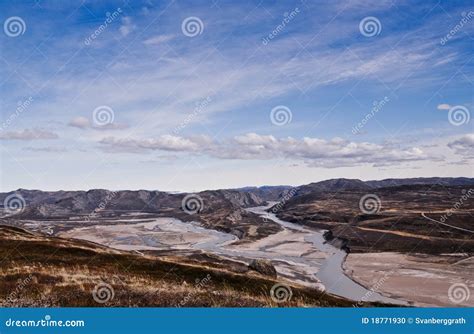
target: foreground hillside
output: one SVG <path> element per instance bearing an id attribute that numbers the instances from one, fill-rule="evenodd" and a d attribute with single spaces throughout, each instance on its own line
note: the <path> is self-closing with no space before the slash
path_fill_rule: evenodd
<path id="1" fill-rule="evenodd" d="M 270 295 L 271 288 L 278 283 L 288 283 L 261 275 L 241 265 L 211 262 L 204 254 L 196 259 L 174 256 L 161 257 L 150 255 L 142 255 L 114 250 L 88 242 L 50 237 L 34 234 L 18 228 L 0 226 L 0 306 L 167 306 L 171 307 L 192 306 L 228 306 L 239 307 L 256 306 L 352 306 L 352 302 L 314 290 L 289 284 L 293 296 L 288 300 L 275 302 Z"/>

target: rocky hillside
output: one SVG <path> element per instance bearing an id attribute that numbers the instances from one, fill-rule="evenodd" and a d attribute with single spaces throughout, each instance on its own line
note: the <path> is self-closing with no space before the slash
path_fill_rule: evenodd
<path id="1" fill-rule="evenodd" d="M 14 192 L 0 194 L 0 203 L 4 206 L 10 197 L 21 197 L 24 201 L 24 209 L 10 216 L 6 210 L 3 218 L 5 221 L 18 220 L 68 220 L 72 218 L 85 223 L 94 220 L 103 220 L 122 217 L 130 219 L 137 215 L 150 214 L 156 217 L 173 217 L 185 221 L 198 221 L 205 227 L 233 234 L 239 238 L 246 241 L 258 239 L 280 231 L 280 226 L 273 222 L 264 220 L 252 213 L 247 212 L 244 208 L 264 205 L 265 201 L 257 195 L 251 192 L 235 190 L 225 190 L 205 191 L 193 194 L 171 194 L 166 192 L 141 190 L 135 191 L 119 191 L 115 192 L 102 189 L 95 189 L 87 191 L 70 191 L 46 192 L 20 189 Z"/>
<path id="2" fill-rule="evenodd" d="M 397 179 L 365 182 L 358 180 L 337 179 L 320 182 L 296 188 L 294 196 L 287 198 L 271 208 L 281 219 L 317 228 L 329 230 L 329 236 L 344 240 L 352 252 L 385 251 L 413 251 L 425 253 L 474 253 L 474 178 L 429 178 L 427 179 Z"/>
<path id="3" fill-rule="evenodd" d="M 250 192 L 231 190 L 206 191 L 195 194 L 171 194 L 166 192 L 142 190 L 134 191 L 112 191 L 101 189 L 94 189 L 87 191 L 67 191 L 47 192 L 19 189 L 17 191 L 6 193 L 0 193 L 0 203 L 4 204 L 4 200 L 9 196 L 18 195 L 24 199 L 26 204 L 22 213 L 16 217 L 45 218 L 50 218 L 74 215 L 86 215 L 98 211 L 158 213 L 167 212 L 171 210 L 183 210 L 183 205 L 186 201 L 185 197 L 197 199 L 198 211 L 204 213 L 209 213 L 217 207 L 238 208 L 243 208 L 265 204 L 264 200 Z"/>
<path id="4" fill-rule="evenodd" d="M 288 186 L 262 186 L 260 187 L 247 187 L 235 189 L 241 192 L 254 194 L 259 198 L 265 201 L 277 201 L 281 199 L 285 194 L 294 187 Z"/>

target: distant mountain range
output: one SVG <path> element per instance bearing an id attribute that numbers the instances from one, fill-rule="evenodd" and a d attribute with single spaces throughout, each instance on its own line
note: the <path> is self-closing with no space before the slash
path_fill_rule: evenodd
<path id="1" fill-rule="evenodd" d="M 188 194 L 184 193 L 171 193 L 159 191 L 138 190 L 134 191 L 124 190 L 115 192 L 103 189 L 94 189 L 87 191 L 55 191 L 49 192 L 37 190 L 20 189 L 10 192 L 0 193 L 0 206 L 4 206 L 4 201 L 9 195 L 18 194 L 24 198 L 26 205 L 22 217 L 44 217 L 67 216 L 73 214 L 88 214 L 97 209 L 115 211 L 130 211 L 154 213 L 163 213 L 172 211 L 181 212 L 183 201 Z M 292 197 L 316 193 L 353 190 L 364 191 L 375 189 L 413 185 L 428 185 L 459 186 L 474 185 L 474 178 L 461 177 L 457 178 L 433 178 L 388 179 L 377 181 L 363 181 L 356 179 L 347 179 L 343 178 L 327 180 L 297 187 L 281 186 L 243 187 L 245 188 L 204 191 L 196 193 L 203 202 L 196 205 L 201 206 L 195 214 L 211 214 L 222 209 L 233 211 L 249 207 L 262 205 L 267 201 L 277 201 L 292 189 Z"/>
<path id="2" fill-rule="evenodd" d="M 409 233 L 424 231 L 429 221 L 421 216 L 421 212 L 447 212 L 464 196 L 463 207 L 450 217 L 450 223 L 465 229 L 472 229 L 472 201 L 467 201 L 468 187 L 474 187 L 474 178 L 431 178 L 389 179 L 377 181 L 363 181 L 356 179 L 332 179 L 296 187 L 280 186 L 249 187 L 234 189 L 210 190 L 192 194 L 142 190 L 132 191 L 112 191 L 101 189 L 94 189 L 87 191 L 57 191 L 49 192 L 21 189 L 6 193 L 0 193 L 0 204 L 3 208 L 0 223 L 12 224 L 16 220 L 54 220 L 59 222 L 70 221 L 77 223 L 92 221 L 104 221 L 120 218 L 132 220 L 135 216 L 162 217 L 173 217 L 185 222 L 195 221 L 208 228 L 233 234 L 243 241 L 257 240 L 281 231 L 281 226 L 244 209 L 264 205 L 269 201 L 279 201 L 270 210 L 281 219 L 295 223 L 329 230 L 331 235 L 349 244 L 352 250 L 361 251 L 372 249 L 374 242 L 380 250 L 410 249 L 419 243 L 419 238 L 391 238 L 389 242 L 377 243 L 385 229 L 393 229 L 395 223 L 402 230 L 396 233 Z M 446 242 L 442 244 L 424 240 L 422 246 L 416 246 L 427 252 L 440 251 L 451 252 L 457 244 Z M 11 197 L 20 197 L 24 204 L 23 209 L 13 215 L 3 207 Z M 465 234 L 449 227 L 448 232 L 452 240 L 462 239 L 464 243 L 463 250 L 471 251 L 474 241 L 464 240 Z M 376 208 L 368 214 L 361 209 L 361 201 L 367 196 L 372 197 L 367 203 Z M 441 232 L 440 237 L 447 235 Z"/>
<path id="3" fill-rule="evenodd" d="M 380 180 L 362 181 L 358 179 L 347 179 L 343 178 L 333 179 L 323 181 L 297 187 L 297 195 L 301 195 L 313 192 L 327 192 L 346 190 L 367 190 L 391 187 L 397 187 L 407 185 L 431 185 L 454 186 L 461 186 L 474 185 L 474 178 L 459 177 L 455 178 L 450 178 L 433 177 L 429 178 L 411 178 L 389 179 Z"/>
<path id="4" fill-rule="evenodd" d="M 75 214 L 89 214 L 95 210 L 126 211 L 157 213 L 169 210 L 173 208 L 180 209 L 187 194 L 173 194 L 165 192 L 144 190 L 132 191 L 125 190 L 121 191 L 111 191 L 103 189 L 94 189 L 87 191 L 64 191 L 46 192 L 35 190 L 18 189 L 12 192 L 0 193 L 0 201 L 2 206 L 7 197 L 14 194 L 21 195 L 25 201 L 26 205 L 21 216 L 47 217 L 64 216 Z M 198 193 L 197 202 L 193 202 L 197 207 L 196 213 L 206 214 L 224 208 L 242 208 L 261 205 L 265 201 L 252 193 L 235 190 L 216 190 L 214 191 L 205 191 Z"/>

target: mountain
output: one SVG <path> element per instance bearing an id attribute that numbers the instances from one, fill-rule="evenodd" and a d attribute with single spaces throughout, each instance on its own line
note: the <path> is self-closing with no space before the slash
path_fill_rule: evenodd
<path id="1" fill-rule="evenodd" d="M 343 178 L 331 179 L 300 186 L 296 188 L 296 195 L 304 195 L 309 193 L 318 192 L 347 191 L 350 190 L 364 190 L 368 191 L 372 189 L 392 187 L 397 187 L 407 185 L 431 185 L 454 186 L 463 186 L 474 185 L 474 178 L 459 177 L 455 178 L 449 178 L 434 177 L 430 178 L 414 178 L 392 179 L 376 180 L 364 181 L 357 179 L 349 179 Z"/>
<path id="2" fill-rule="evenodd" d="M 356 179 L 351 179 L 340 178 L 336 179 L 332 179 L 306 185 L 301 186 L 297 188 L 296 195 L 303 195 L 314 192 L 326 192 L 344 190 L 368 190 L 372 188 L 371 186 L 360 180 Z"/>
<path id="3" fill-rule="evenodd" d="M 0 193 L 0 205 L 5 205 L 4 201 L 10 196 L 20 196 L 24 198 L 25 205 L 22 211 L 10 217 L 6 215 L 5 219 L 17 220 L 21 219 L 76 220 L 80 223 L 92 220 L 105 220 L 124 215 L 128 220 L 139 214 L 147 214 L 151 217 L 173 217 L 186 222 L 193 221 L 199 222 L 205 227 L 236 235 L 239 239 L 253 240 L 261 238 L 280 231 L 282 227 L 271 221 L 265 221 L 257 215 L 246 211 L 245 208 L 264 205 L 265 201 L 255 194 L 250 192 L 235 190 L 219 190 L 205 191 L 193 194 L 173 194 L 165 192 L 144 190 L 132 191 L 112 191 L 101 189 L 94 189 L 87 191 L 68 191 L 46 192 L 35 190 L 18 189 L 16 192 Z M 256 224 L 259 228 L 255 229 Z"/>
<path id="4" fill-rule="evenodd" d="M 0 193 L 0 205 L 3 205 L 6 198 L 15 194 L 19 195 L 25 200 L 26 206 L 23 212 L 18 217 L 29 218 L 44 218 L 65 217 L 73 215 L 87 215 L 98 211 L 115 213 L 124 212 L 139 212 L 160 214 L 171 213 L 178 215 L 183 213 L 183 202 L 186 197 L 199 197 L 197 202 L 199 206 L 197 214 L 211 215 L 222 210 L 230 212 L 238 211 L 244 208 L 263 205 L 268 201 L 278 201 L 283 199 L 286 203 L 289 198 L 300 203 L 312 199 L 308 198 L 299 198 L 299 196 L 311 196 L 345 191 L 369 192 L 376 189 L 405 186 L 424 185 L 459 186 L 474 185 L 474 178 L 435 178 L 428 178 L 392 179 L 365 181 L 341 178 L 327 180 L 293 188 L 289 186 L 269 186 L 203 191 L 192 195 L 183 193 L 170 193 L 158 191 L 141 190 L 133 191 L 126 190 L 118 191 L 111 191 L 103 189 L 94 189 L 87 191 L 48 191 L 19 189 L 12 192 Z"/>
<path id="5" fill-rule="evenodd" d="M 366 181 L 364 183 L 370 186 L 375 188 L 390 187 L 406 185 L 432 185 L 455 186 L 459 186 L 474 185 L 474 178 L 459 177 L 455 178 L 450 178 L 433 177 L 429 178 L 414 178 L 394 179 L 390 179 Z"/>
<path id="6" fill-rule="evenodd" d="M 46 192 L 35 190 L 18 189 L 18 190 L 6 193 L 0 193 L 0 202 L 3 206 L 5 200 L 8 196 L 19 195 L 25 200 L 26 206 L 21 217 L 42 217 L 47 218 L 73 215 L 89 214 L 95 211 L 113 211 L 117 212 L 124 211 L 152 213 L 160 213 L 171 210 L 181 210 L 183 200 L 188 194 L 171 194 L 166 192 L 142 190 L 134 191 L 112 191 L 101 189 L 94 189 L 87 191 L 68 191 Z M 199 212 L 206 213 L 211 212 L 217 208 L 232 208 L 236 209 L 262 205 L 265 201 L 251 192 L 246 192 L 234 190 L 217 190 L 213 191 L 205 191 L 192 195 L 201 201 Z"/>
<path id="7" fill-rule="evenodd" d="M 249 193 L 253 194 L 259 198 L 264 201 L 277 201 L 283 197 L 289 190 L 294 188 L 290 186 L 283 185 L 279 186 L 272 186 L 250 187 L 245 187 L 241 188 L 233 189 L 244 193 Z"/>
<path id="8" fill-rule="evenodd" d="M 340 239 L 353 252 L 394 251 L 413 251 L 431 253 L 448 253 L 465 252 L 470 253 L 474 251 L 474 240 L 470 231 L 474 231 L 474 202 L 471 198 L 474 194 L 474 178 L 414 178 L 412 179 L 390 179 L 378 181 L 366 181 L 346 179 L 336 179 L 314 183 L 296 188 L 292 195 L 282 200 L 271 209 L 280 219 L 315 228 L 329 230 L 327 237 Z"/>

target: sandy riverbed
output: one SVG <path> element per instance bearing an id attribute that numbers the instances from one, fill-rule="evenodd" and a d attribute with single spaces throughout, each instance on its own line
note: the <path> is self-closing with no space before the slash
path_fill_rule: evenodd
<path id="1" fill-rule="evenodd" d="M 356 281 L 368 288 L 396 298 L 399 298 L 413 302 L 417 306 L 444 306 L 448 307 L 463 306 L 474 306 L 474 260 L 461 255 L 429 256 L 416 254 L 410 255 L 388 252 L 372 253 L 349 254 L 344 265 L 345 272 Z M 453 286 L 451 294 L 448 290 Z"/>
<path id="2" fill-rule="evenodd" d="M 210 243 L 217 244 L 235 240 L 237 238 L 231 235 L 212 230 L 208 230 L 190 223 L 184 223 L 176 219 L 170 218 L 158 218 L 151 222 L 144 222 L 130 221 L 126 224 L 102 225 L 98 225 L 76 228 L 58 233 L 59 237 L 81 239 L 105 245 L 116 249 L 125 250 L 160 250 L 183 249 L 191 249 L 196 245 L 202 243 Z"/>

